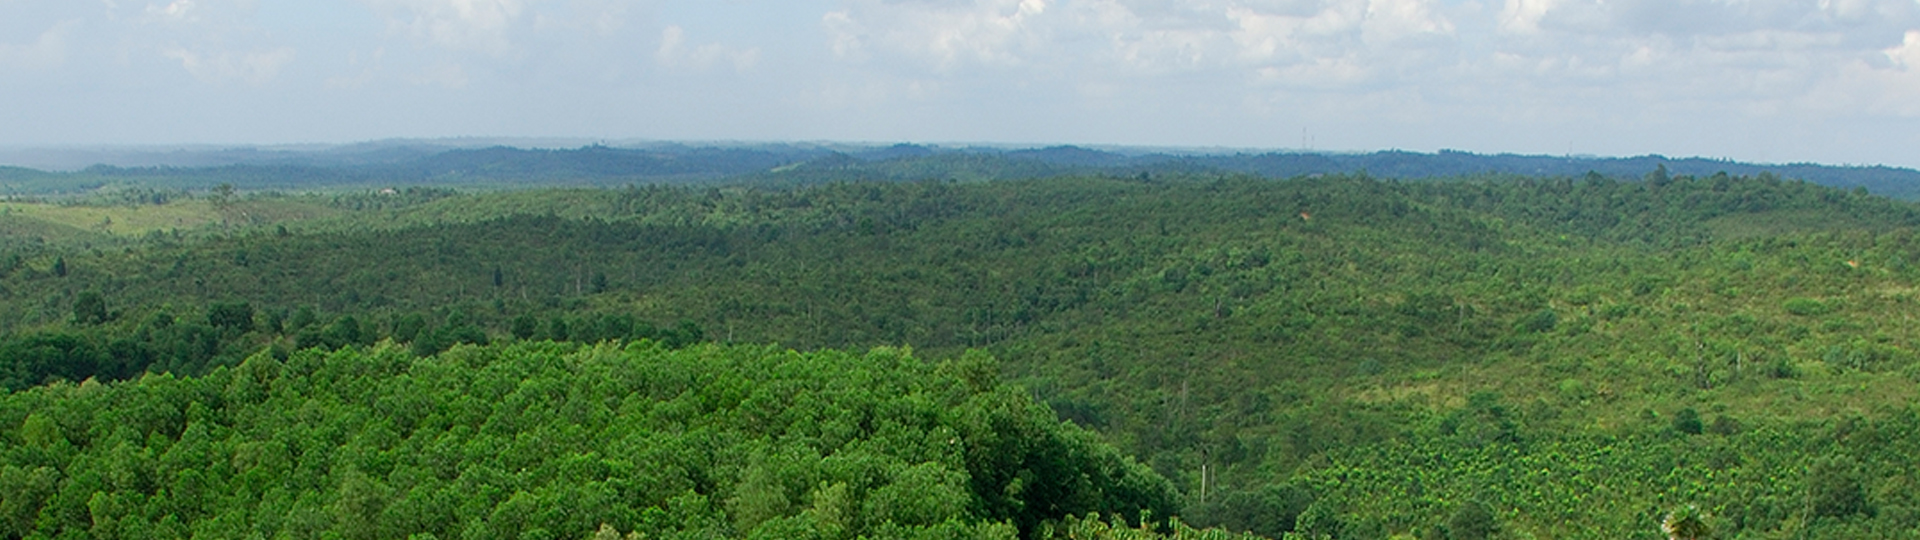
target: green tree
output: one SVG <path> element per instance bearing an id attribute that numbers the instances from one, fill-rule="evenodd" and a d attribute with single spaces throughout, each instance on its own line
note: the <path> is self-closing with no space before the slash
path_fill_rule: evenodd
<path id="1" fill-rule="evenodd" d="M 539 327 L 538 319 L 531 314 L 524 313 L 515 317 L 510 324 L 510 332 L 515 338 L 523 340 L 531 339 L 538 333 Z"/>
<path id="2" fill-rule="evenodd" d="M 208 325 L 233 333 L 245 333 L 251 331 L 254 326 L 254 310 L 248 302 L 242 301 L 234 302 L 217 302 L 210 305 L 207 313 Z"/>
<path id="3" fill-rule="evenodd" d="M 1702 540 L 1712 537 L 1712 532 L 1706 521 L 1707 516 L 1693 505 L 1687 505 L 1666 514 L 1660 526 L 1670 540 Z"/>
<path id="4" fill-rule="evenodd" d="M 1698 412 L 1691 408 L 1683 408 L 1674 415 L 1671 425 L 1672 429 L 1679 433 L 1689 435 L 1697 435 L 1703 432 L 1703 424 Z"/>
<path id="5" fill-rule="evenodd" d="M 1447 537 L 1451 540 L 1485 540 L 1494 536 L 1498 530 L 1497 520 L 1494 513 L 1485 504 L 1475 500 L 1470 500 L 1460 505 L 1447 520 Z"/>
<path id="6" fill-rule="evenodd" d="M 1292 485 L 1270 485 L 1256 490 L 1235 491 L 1219 498 L 1218 502 L 1189 509 L 1189 515 L 1195 510 L 1202 512 L 1193 519 L 1196 525 L 1216 526 L 1233 531 L 1246 531 L 1263 537 L 1278 538 L 1294 530 L 1297 517 L 1313 503 L 1315 498 L 1309 490 Z"/>
<path id="7" fill-rule="evenodd" d="M 1521 318 L 1516 324 L 1516 329 L 1521 332 L 1528 333 L 1539 333 L 1552 331 L 1558 325 L 1558 315 L 1552 308 L 1543 308 Z"/>
<path id="8" fill-rule="evenodd" d="M 1860 481 L 1857 462 L 1844 457 L 1831 457 L 1818 460 L 1806 472 L 1807 505 L 1812 515 L 1820 517 L 1845 517 L 1868 512 L 1868 506 L 1865 492 Z"/>
<path id="9" fill-rule="evenodd" d="M 418 313 L 406 313 L 396 317 L 393 322 L 391 336 L 396 340 L 402 342 L 412 342 L 419 338 L 422 332 L 426 330 L 428 325 L 424 316 Z"/>
<path id="10" fill-rule="evenodd" d="M 109 313 L 103 296 L 98 291 L 88 290 L 78 294 L 72 306 L 74 323 L 82 325 L 97 325 L 109 321 Z"/>
<path id="11" fill-rule="evenodd" d="M 290 331 L 299 331 L 304 330 L 318 321 L 318 317 L 312 307 L 303 305 L 296 309 L 292 315 L 287 321 L 286 327 Z"/>
<path id="12" fill-rule="evenodd" d="M 1297 517 L 1294 531 L 1302 537 L 1314 540 L 1337 540 L 1343 538 L 1346 532 L 1346 523 L 1333 502 L 1323 499 L 1311 505 Z"/>

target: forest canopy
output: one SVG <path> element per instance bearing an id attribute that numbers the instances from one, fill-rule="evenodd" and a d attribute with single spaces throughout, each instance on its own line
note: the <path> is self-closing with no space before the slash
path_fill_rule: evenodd
<path id="1" fill-rule="evenodd" d="M 643 341 L 623 346 L 591 347 L 545 343 L 459 348 L 425 358 L 391 345 L 326 352 L 307 348 L 282 359 L 264 353 L 191 379 L 152 374 L 117 385 L 59 383 L 9 395 L 0 405 L 0 456 L 0 492 L 7 502 L 0 524 L 6 537 L 98 537 L 585 538 L 603 525 L 656 538 L 1007 538 L 1063 516 L 1099 512 L 1136 517 L 1145 511 L 1171 515 L 1172 489 L 1164 479 L 994 379 L 992 359 L 976 354 L 935 366 L 897 349 L 806 353 L 756 346 L 668 349 Z"/>
<path id="2" fill-rule="evenodd" d="M 0 378 L 22 411 L 0 423 L 22 453 L 56 425 L 72 446 L 72 461 L 8 461 L 8 486 L 52 486 L 18 531 L 92 530 L 93 492 L 128 522 L 192 532 L 209 516 L 153 506 L 163 486 L 151 472 L 137 505 L 98 483 L 60 500 L 76 466 L 103 466 L 72 428 L 133 455 L 175 444 L 194 415 L 244 405 L 221 397 L 250 363 L 316 376 L 354 365 L 356 422 L 398 422 L 373 392 L 430 393 L 424 378 L 477 392 L 466 377 L 533 362 L 517 374 L 552 374 L 554 396 L 596 387 L 614 363 L 744 370 L 740 393 L 788 387 L 782 361 L 814 366 L 802 381 L 870 380 L 879 402 L 922 392 L 938 414 L 918 433 L 965 428 L 943 391 L 992 396 L 1010 420 L 989 426 L 992 438 L 1086 481 L 1032 505 L 1040 481 L 1013 462 L 926 461 L 882 452 L 906 441 L 858 425 L 877 463 L 944 464 L 921 480 L 947 487 L 954 526 L 845 513 L 847 529 L 821 525 L 815 502 L 844 497 L 863 512 L 887 475 L 856 482 L 824 465 L 801 467 L 748 523 L 731 500 L 755 458 L 831 462 L 854 438 L 808 430 L 808 453 L 780 446 L 783 435 L 746 430 L 739 440 L 767 439 L 698 484 L 712 528 L 616 516 L 539 525 L 555 537 L 696 534 L 742 535 L 789 526 L 857 535 L 1197 535 L 1225 531 L 1338 538 L 1658 537 L 1669 513 L 1732 538 L 1881 537 L 1920 527 L 1914 461 L 1920 333 L 1914 326 L 1920 207 L 1868 193 L 1757 174 L 1691 174 L 1656 166 L 1640 175 L 1506 176 L 1411 180 L 1337 174 L 1276 179 L 1205 171 L 1092 174 L 1000 181 L 844 181 L 469 192 L 430 187 L 309 194 L 246 192 L 88 204 L 11 203 L 0 216 Z M 32 416 L 57 402 L 155 385 L 214 385 L 177 403 L 179 428 L 114 436 L 122 423 Z M 232 502 L 275 509 L 232 519 L 249 532 L 336 512 L 335 456 L 327 464 L 273 469 L 272 479 L 308 474 L 281 498 Z M 515 420 L 542 437 L 587 437 L 583 421 L 544 412 Z M 455 508 L 432 533 L 462 535 L 515 495 L 504 491 L 488 507 Z M 682 512 L 678 491 L 638 494 L 613 488 L 636 511 Z M 374 493 L 400 498 L 393 468 L 359 468 Z M 576 484 L 680 475 L 610 469 Z M 331 408 L 334 402 L 303 394 L 272 414 Z M 739 414 L 701 399 L 673 414 Z M 360 432 L 339 425 L 320 439 L 343 446 Z M 292 427 L 338 417 L 313 413 L 274 421 Z M 567 406 L 634 415 L 605 399 Z M 387 452 L 419 428 L 388 427 Z M 845 158 L 837 175 L 878 162 Z M 467 404 L 494 418 L 498 399 Z M 43 508 L 68 512 L 44 530 Z M 478 374 L 439 375 L 452 361 Z M 903 157 L 962 158 L 898 149 Z"/>

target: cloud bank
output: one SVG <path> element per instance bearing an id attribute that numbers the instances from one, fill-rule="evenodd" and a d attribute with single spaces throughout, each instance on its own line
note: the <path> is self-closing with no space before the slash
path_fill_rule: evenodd
<path id="1" fill-rule="evenodd" d="M 0 136 L 0 145 L 57 142 L 281 142 L 410 136 L 535 135 L 677 138 L 1059 142 L 1369 149 L 1391 148 L 1606 154 L 1661 153 L 1775 161 L 1869 162 L 1920 165 L 1920 92 L 1920 0 L 732 0 L 724 2 L 585 0 L 361 0 L 354 2 L 223 0 L 0 1 L 0 97 L 14 104 L 3 118 L 33 128 Z"/>

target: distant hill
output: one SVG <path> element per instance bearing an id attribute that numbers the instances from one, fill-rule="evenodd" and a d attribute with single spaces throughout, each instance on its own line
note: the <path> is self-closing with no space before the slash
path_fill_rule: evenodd
<path id="1" fill-rule="evenodd" d="M 549 185 L 611 185 L 724 181 L 794 185 L 847 180 L 989 180 L 1076 175 L 1144 175 L 1187 173 L 1240 173 L 1272 178 L 1359 172 L 1382 178 L 1419 179 L 1496 175 L 1581 177 L 1593 172 L 1612 179 L 1639 180 L 1663 165 L 1673 175 L 1709 176 L 1719 172 L 1742 176 L 1766 174 L 1840 188 L 1864 188 L 1873 193 L 1901 199 L 1920 199 L 1920 170 L 1879 166 L 1836 166 L 1806 163 L 1758 164 L 1700 158 L 1557 156 L 1501 154 L 1487 155 L 1445 150 L 1432 154 L 1394 150 L 1365 153 L 1266 152 L 1262 153 L 1181 153 L 1124 148 L 1107 150 L 1072 146 L 1029 148 L 948 147 L 908 144 L 882 146 L 774 144 L 734 145 L 654 144 L 630 147 L 595 145 L 559 149 L 506 146 L 459 146 L 403 142 L 365 144 L 310 150 L 225 149 L 116 154 L 122 162 L 159 163 L 145 166 L 98 165 L 71 172 L 46 172 L 15 167 L 0 168 L 0 192 L 35 195 L 83 192 L 115 184 L 160 189 L 201 190 L 227 183 L 244 190 L 423 185 L 522 187 Z"/>
<path id="2" fill-rule="evenodd" d="M 1753 176 L 1764 173 L 1840 188 L 1864 187 L 1874 193 L 1904 199 L 1920 198 L 1920 171 L 1882 166 L 1834 166 L 1806 163 L 1784 164 L 1756 164 L 1700 158 L 1673 158 L 1657 155 L 1612 158 L 1583 156 L 1533 156 L 1509 154 L 1485 155 L 1451 151 L 1429 154 L 1399 151 L 1385 151 L 1365 154 L 1322 154 L 1276 153 L 1186 158 L 1215 168 L 1270 177 L 1289 177 L 1308 174 L 1364 171 L 1376 176 L 1392 178 L 1453 177 L 1492 173 L 1531 176 L 1581 176 L 1591 171 L 1612 178 L 1638 178 L 1664 165 L 1671 174 L 1705 176 L 1720 172 L 1741 176 Z"/>

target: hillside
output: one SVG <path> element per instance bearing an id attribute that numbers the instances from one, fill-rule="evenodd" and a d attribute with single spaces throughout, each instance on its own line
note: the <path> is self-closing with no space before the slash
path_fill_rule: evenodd
<path id="1" fill-rule="evenodd" d="M 1445 150 L 1431 154 L 1393 150 L 1364 153 L 1175 151 L 1139 148 L 1092 149 L 1070 146 L 1034 148 L 950 147 L 904 144 L 885 146 L 765 144 L 707 145 L 660 143 L 621 147 L 596 144 L 571 148 L 536 148 L 402 141 L 315 148 L 265 149 L 246 148 L 157 151 L 98 149 L 47 150 L 44 158 L 59 161 L 97 159 L 94 165 L 64 173 L 0 166 L 0 194 L 65 197 L 132 188 L 173 193 L 207 191 L 225 183 L 242 191 L 329 191 L 426 186 L 501 189 L 544 187 L 704 183 L 792 186 L 838 181 L 1007 180 L 1090 175 L 1134 176 L 1242 173 L 1276 179 L 1322 174 L 1367 174 L 1398 179 L 1447 179 L 1491 175 L 1579 178 L 1591 172 L 1615 179 L 1635 179 L 1660 166 L 1678 175 L 1705 176 L 1721 173 L 1752 178 L 1764 174 L 1905 199 L 1920 198 L 1920 171 L 1884 166 L 1838 166 L 1806 163 L 1758 164 L 1706 158 L 1555 156 L 1499 154 L 1487 155 Z M 35 159 L 25 153 L 12 159 Z"/>
<path id="2" fill-rule="evenodd" d="M 919 357 L 951 361 L 980 348 L 999 358 L 1006 381 L 1171 479 L 1183 519 L 1274 536 L 1656 538 L 1662 513 L 1696 504 L 1727 537 L 1881 537 L 1920 526 L 1913 472 L 1920 334 L 1913 326 L 1920 207 L 1858 192 L 1760 176 L 1672 174 L 1663 169 L 1642 179 L 1481 177 L 1416 183 L 1340 174 L 1279 180 L 1213 173 L 1073 176 L 1021 181 L 837 182 L 784 187 L 748 185 L 394 195 L 406 203 L 353 205 L 382 198 L 330 199 L 332 215 L 292 215 L 182 236 L 129 239 L 115 249 L 40 247 L 14 252 L 0 283 L 10 389 L 58 379 L 135 377 L 145 369 L 189 375 L 230 371 L 263 348 L 284 356 L 307 346 L 433 357 L 459 342 L 622 342 L 770 344 L 810 351 L 910 345 Z M 317 199 L 261 200 L 261 204 L 314 205 Z"/>
<path id="3" fill-rule="evenodd" d="M 762 347 L 706 347 L 669 351 L 644 343 L 594 348 L 537 344 L 456 349 L 427 359 L 387 345 L 329 353 L 308 349 L 282 359 L 266 354 L 189 379 L 150 375 L 121 385 L 59 383 L 0 398 L 0 496 L 0 534 L 7 537 L 186 538 L 585 538 L 604 527 L 659 538 L 1005 538 L 1069 514 L 1169 512 L 1170 491 L 1166 481 L 992 379 L 990 359 L 973 358 L 932 367 L 901 351 L 797 353 Z"/>

